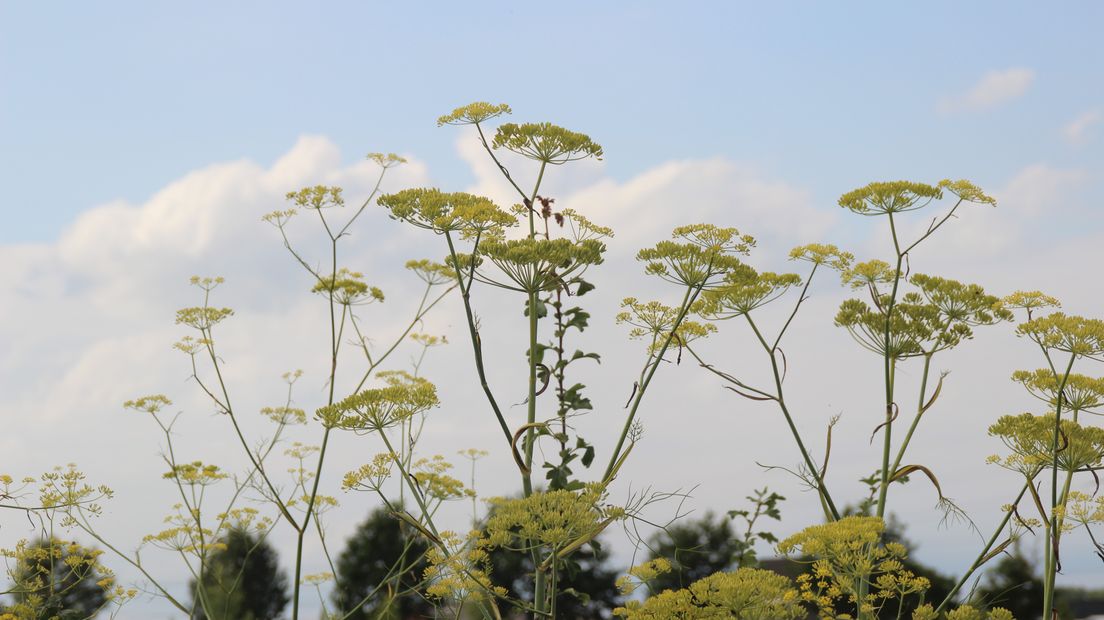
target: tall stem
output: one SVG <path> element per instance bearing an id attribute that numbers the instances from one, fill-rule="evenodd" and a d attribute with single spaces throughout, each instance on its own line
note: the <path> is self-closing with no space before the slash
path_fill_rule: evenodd
<path id="1" fill-rule="evenodd" d="M 603 481 L 608 482 L 613 473 L 621 454 L 624 443 L 630 431 L 640 404 L 649 385 L 670 344 L 674 338 L 675 333 L 702 289 L 704 285 L 696 287 L 688 287 L 681 304 L 680 309 L 674 324 L 657 353 L 649 361 L 645 368 L 623 428 L 603 476 Z"/>
<path id="2" fill-rule="evenodd" d="M 997 539 L 1004 530 L 1011 518 L 1014 510 L 1008 510 L 1004 517 L 970 567 L 955 585 L 936 609 L 937 613 L 942 611 L 953 599 L 963 586 L 986 559 Z M 1020 502 L 1027 491 L 1032 481 L 1028 480 L 1011 505 L 1014 507 Z"/>
<path id="3" fill-rule="evenodd" d="M 1059 382 L 1058 389 L 1056 394 L 1055 423 L 1052 441 L 1052 456 L 1051 470 L 1052 494 L 1051 511 L 1046 530 L 1046 538 L 1044 586 L 1044 618 L 1053 613 L 1060 535 L 1060 523 L 1058 519 L 1059 495 L 1058 479 L 1059 463 L 1059 449 L 1061 434 L 1060 426 L 1065 387 L 1077 356 L 1071 353 L 1069 361 L 1061 377 L 1055 377 Z M 1063 496 L 1061 504 L 1065 501 Z"/>
<path id="4" fill-rule="evenodd" d="M 777 340 L 773 346 L 768 344 L 750 314 L 744 314 L 745 318 L 762 346 L 770 358 L 776 391 L 776 400 L 802 456 L 806 466 L 817 485 L 817 490 L 828 510 L 830 517 L 834 520 L 839 520 L 841 516 L 828 490 L 818 469 L 814 463 L 802 439 L 784 399 L 781 370 L 779 369 L 776 355 L 777 347 Z"/>
<path id="5" fill-rule="evenodd" d="M 888 216 L 897 259 L 895 267 L 893 285 L 886 309 L 883 346 L 885 405 L 885 415 L 882 463 L 877 506 L 877 517 L 884 517 L 890 476 L 889 467 L 890 454 L 892 447 L 892 433 L 894 401 L 894 387 L 893 376 L 895 359 L 890 349 L 891 339 L 891 322 L 901 277 L 901 269 L 905 254 L 901 252 L 892 212 Z"/>

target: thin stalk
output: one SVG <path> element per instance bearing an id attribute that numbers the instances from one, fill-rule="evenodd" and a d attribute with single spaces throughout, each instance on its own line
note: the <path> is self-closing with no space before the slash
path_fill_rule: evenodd
<path id="1" fill-rule="evenodd" d="M 920 392 L 916 416 L 912 422 L 905 437 L 898 450 L 890 471 L 895 473 L 899 467 L 905 452 L 924 412 L 927 382 L 928 382 L 931 361 L 933 354 L 928 352 L 924 357 L 924 363 L 920 388 Z"/>
<path id="2" fill-rule="evenodd" d="M 805 462 L 806 466 L 817 485 L 819 494 L 827 505 L 831 517 L 835 520 L 839 520 L 841 516 L 827 488 L 804 443 L 789 411 L 784 399 L 781 374 L 775 353 L 777 344 L 773 347 L 767 343 L 750 314 L 744 314 L 745 318 L 762 346 L 770 358 L 776 389 L 776 400 L 792 434 Z"/>
<path id="3" fill-rule="evenodd" d="M 890 452 L 892 447 L 892 434 L 894 399 L 893 368 L 895 360 L 890 351 L 891 322 L 901 278 L 900 272 L 905 254 L 901 252 L 892 212 L 888 215 L 895 251 L 897 256 L 892 290 L 886 308 L 883 347 L 885 403 L 885 415 L 882 462 L 877 507 L 877 517 L 884 517 L 890 476 L 889 467 Z"/>
<path id="4" fill-rule="evenodd" d="M 532 496 L 532 468 L 535 443 L 536 400 L 537 394 L 537 368 L 536 353 L 538 329 L 537 291 L 530 291 L 528 295 L 529 333 L 529 353 L 528 357 L 529 373 L 527 409 L 527 422 L 528 428 L 525 433 L 525 470 L 522 478 L 524 497 Z M 534 188 L 526 206 L 528 207 L 529 235 L 531 239 L 536 238 L 535 220 L 534 215 L 535 209 L 534 205 L 546 168 L 547 163 L 542 161 Z M 546 586 L 544 573 L 538 567 L 535 576 L 535 587 L 534 606 L 539 611 L 545 611 L 545 604 L 541 596 Z M 533 548 L 533 565 L 539 567 L 539 549 Z"/>
<path id="5" fill-rule="evenodd" d="M 970 567 L 955 585 L 936 609 L 936 613 L 942 612 L 973 574 L 983 563 L 996 541 L 1007 525 L 1014 511 L 1008 510 L 1004 517 Z M 1020 502 L 1027 491 L 1032 481 L 1028 480 L 1023 487 L 1011 505 L 1014 507 Z"/>
<path id="6" fill-rule="evenodd" d="M 681 304 L 679 313 L 673 326 L 664 341 L 659 351 L 646 365 L 639 385 L 631 405 L 630 411 L 602 479 L 604 481 L 608 481 L 617 463 L 642 399 L 676 332 L 705 283 L 696 287 L 688 287 Z"/>
<path id="7" fill-rule="evenodd" d="M 1052 441 L 1052 449 L 1053 459 L 1051 465 L 1052 498 L 1051 507 L 1051 512 L 1046 529 L 1046 544 L 1044 568 L 1044 617 L 1053 613 L 1060 534 L 1060 530 L 1058 518 L 1059 495 L 1058 484 L 1058 456 L 1061 432 L 1060 426 L 1064 391 L 1075 360 L 1077 356 L 1071 353 L 1069 361 L 1061 378 L 1057 393 L 1055 412 L 1055 423 Z"/>
<path id="8" fill-rule="evenodd" d="M 513 445 L 513 435 L 490 388 L 486 375 L 484 363 L 480 336 L 476 327 L 470 300 L 470 286 L 466 286 L 464 280 L 453 241 L 450 232 L 444 233 L 455 268 L 455 273 L 460 290 L 472 346 L 475 365 L 480 384 L 504 435 L 508 445 Z"/>

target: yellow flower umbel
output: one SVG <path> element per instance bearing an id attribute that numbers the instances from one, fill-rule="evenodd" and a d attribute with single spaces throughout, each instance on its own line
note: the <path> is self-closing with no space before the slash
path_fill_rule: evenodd
<path id="1" fill-rule="evenodd" d="M 496 206 L 490 199 L 461 192 L 445 192 L 430 188 L 415 188 L 381 196 L 378 203 L 389 210 L 393 218 L 436 233 L 459 232 L 465 235 L 483 234 L 516 225 L 516 218 Z"/>
<path id="2" fill-rule="evenodd" d="M 894 182 L 874 182 L 845 194 L 839 200 L 840 206 L 860 215 L 874 216 L 912 211 L 925 207 L 934 200 L 941 198 L 943 194 L 940 188 L 926 184 L 906 181 L 896 181 Z"/>
<path id="3" fill-rule="evenodd" d="M 887 318 L 884 310 L 890 302 L 889 296 L 876 291 L 879 284 L 894 282 L 895 275 L 886 263 L 871 260 L 844 272 L 844 280 L 854 288 L 869 287 L 875 298 L 875 307 L 857 298 L 843 301 L 835 320 L 837 326 L 845 327 L 859 344 L 871 351 L 897 359 L 933 354 L 951 348 L 973 337 L 973 328 L 1012 319 L 1012 313 L 1002 306 L 997 297 L 986 294 L 980 286 L 922 274 L 914 274 L 909 280 L 919 290 L 905 293 L 893 304 L 893 313 L 889 319 L 888 342 L 886 336 Z"/>
<path id="4" fill-rule="evenodd" d="M 712 320 L 721 320 L 739 317 L 771 302 L 785 294 L 790 288 L 801 284 L 801 277 L 795 274 L 777 274 L 770 272 L 757 273 L 754 269 L 742 265 L 740 269 L 735 269 L 726 274 L 723 283 L 714 288 L 704 292 L 700 301 L 693 309 L 700 315 Z"/>
<path id="5" fill-rule="evenodd" d="M 616 316 L 616 322 L 632 326 L 629 332 L 630 338 L 648 340 L 650 353 L 657 353 L 679 317 L 679 309 L 665 305 L 657 301 L 641 302 L 631 297 L 623 300 L 622 305 L 623 311 Z M 693 321 L 683 320 L 675 332 L 675 339 L 681 346 L 716 332 L 716 327 L 709 323 L 700 323 Z"/>
<path id="6" fill-rule="evenodd" d="M 364 277 L 362 273 L 341 268 L 335 274 L 318 277 L 316 283 L 312 288 L 312 292 L 332 297 L 335 303 L 345 306 L 359 305 L 384 301 L 384 294 L 379 288 L 364 283 Z"/>
<path id="7" fill-rule="evenodd" d="M 1055 430 L 1055 416 L 1051 414 L 1043 416 L 1024 414 L 1003 416 L 989 428 L 989 434 L 998 437 L 1011 450 L 1011 455 L 1003 458 L 998 456 L 990 457 L 989 462 L 1020 472 L 1029 480 L 1033 479 L 1043 468 L 1054 462 L 1053 438 Z M 1072 420 L 1061 419 L 1062 443 L 1057 454 L 1057 463 L 1060 470 L 1068 472 L 1100 465 L 1104 456 L 1104 429 L 1084 426 Z"/>
<path id="8" fill-rule="evenodd" d="M 399 424 L 415 415 L 425 412 L 438 405 L 435 386 L 428 380 L 399 371 L 377 374 L 387 383 L 385 387 L 364 390 L 349 396 L 335 404 L 319 408 L 316 414 L 326 427 L 357 431 L 380 431 Z"/>
<path id="9" fill-rule="evenodd" d="M 546 122 L 521 124 L 509 123 L 503 124 L 498 128 L 492 143 L 495 149 L 503 148 L 544 164 L 557 165 L 590 157 L 600 160 L 603 154 L 602 147 L 591 140 L 589 136 L 579 133 Z"/>
<path id="10" fill-rule="evenodd" d="M 518 548 L 513 545 L 530 545 L 544 548 L 559 557 L 574 550 L 592 540 L 612 522 L 624 516 L 624 509 L 603 504 L 605 493 L 600 485 L 592 484 L 579 491 L 558 490 L 534 493 L 528 497 L 512 499 L 498 498 L 488 500 L 493 511 L 486 525 L 485 544 L 490 547 Z"/>
<path id="11" fill-rule="evenodd" d="M 474 102 L 467 105 L 456 108 L 450 114 L 439 117 L 437 121 L 437 126 L 448 125 L 462 125 L 477 124 L 504 114 L 510 114 L 512 109 L 506 104 L 492 104 L 485 102 Z"/>
<path id="12" fill-rule="evenodd" d="M 696 288 L 706 288 L 717 284 L 721 276 L 745 266 L 735 255 L 747 255 L 756 242 L 751 236 L 741 235 L 737 229 L 716 227 L 708 223 L 678 227 L 672 231 L 672 237 L 676 241 L 661 241 L 651 248 L 641 250 L 637 255 L 637 259 L 646 263 L 646 272 L 670 282 Z"/>
<path id="13" fill-rule="evenodd" d="M 924 592 L 930 587 L 929 581 L 904 569 L 902 562 L 906 556 L 906 548 L 898 543 L 881 544 L 885 523 L 879 517 L 851 516 L 830 523 L 810 527 L 782 541 L 778 546 L 779 552 L 801 561 L 805 558 L 811 558 L 811 571 L 798 577 L 802 600 L 816 605 L 822 618 L 844 618 L 836 613 L 835 606 L 842 601 L 855 606 L 861 618 L 872 618 L 886 601 Z"/>
<path id="14" fill-rule="evenodd" d="M 1104 406 L 1104 379 L 1088 377 L 1080 374 L 1069 374 L 1065 379 L 1065 385 L 1061 388 L 1063 410 L 1094 413 L 1096 409 Z M 1060 382 L 1051 369 L 1039 369 L 1034 371 L 1015 371 L 1012 376 L 1013 381 L 1020 383 L 1035 397 L 1045 402 L 1052 408 L 1057 406 Z"/>
<path id="15" fill-rule="evenodd" d="M 483 282 L 511 290 L 527 293 L 536 293 L 555 290 L 563 285 L 568 279 L 582 275 L 589 266 L 601 264 L 605 245 L 596 239 L 574 241 L 567 239 L 546 239 L 529 237 L 523 239 L 507 240 L 499 238 L 486 240 L 479 247 L 479 255 L 486 258 L 505 274 L 512 284 L 496 281 L 481 270 L 477 276 Z"/>
<path id="16" fill-rule="evenodd" d="M 768 570 L 749 568 L 742 568 L 732 572 L 719 572 L 696 581 L 687 588 L 665 591 L 642 601 L 632 601 L 613 611 L 616 615 L 632 620 L 665 620 L 674 618 L 697 619 L 780 620 L 794 620 L 807 616 L 799 593 L 790 579 Z"/>

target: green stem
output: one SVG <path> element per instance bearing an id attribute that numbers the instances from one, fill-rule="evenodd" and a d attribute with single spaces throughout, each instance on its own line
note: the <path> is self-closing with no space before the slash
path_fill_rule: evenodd
<path id="1" fill-rule="evenodd" d="M 894 473 L 898 470 L 906 449 L 910 442 L 913 435 L 924 412 L 925 399 L 926 395 L 926 387 L 929 376 L 930 365 L 933 354 L 928 352 L 924 357 L 924 363 L 918 404 L 917 409 L 917 413 L 909 428 L 903 441 L 899 448 L 893 463 L 889 470 Z"/>
<path id="2" fill-rule="evenodd" d="M 745 318 L 762 346 L 770 357 L 776 390 L 776 400 L 799 449 L 801 453 L 806 466 L 817 485 L 818 492 L 828 509 L 833 520 L 839 520 L 841 516 L 826 486 L 803 441 L 785 402 L 782 384 L 782 375 L 778 365 L 776 354 L 777 342 L 773 347 L 767 343 L 750 314 L 744 314 Z"/>
<path id="3" fill-rule="evenodd" d="M 658 353 L 649 359 L 642 374 L 643 378 L 639 385 L 631 405 L 630 411 L 603 476 L 602 480 L 608 482 L 621 455 L 621 451 L 631 428 L 642 399 L 676 332 L 704 285 L 688 287 L 681 304 L 679 313 L 670 331 L 667 335 Z"/>
<path id="4" fill-rule="evenodd" d="M 1044 587 L 1044 603 L 1043 612 L 1044 618 L 1053 613 L 1060 534 L 1060 524 L 1058 520 L 1059 494 L 1058 486 L 1059 456 L 1058 457 L 1061 432 L 1060 426 L 1064 391 L 1075 360 L 1077 356 L 1071 353 L 1070 359 L 1062 376 L 1057 391 L 1055 413 L 1055 423 L 1052 441 L 1052 459 L 1051 468 L 1052 496 L 1051 511 L 1046 530 L 1046 537 Z"/>
<path id="5" fill-rule="evenodd" d="M 936 613 L 942 612 L 973 574 L 983 563 L 996 541 L 1007 525 L 1014 511 L 1010 509 L 1006 514 L 970 567 L 955 585 L 936 609 Z M 1027 491 L 1031 482 L 1029 479 L 1011 504 L 1013 508 L 1020 502 Z"/>
<path id="6" fill-rule="evenodd" d="M 454 244 L 450 233 L 446 231 L 445 236 L 453 263 L 457 282 L 460 290 L 472 346 L 475 365 L 480 384 L 509 446 L 513 444 L 513 437 L 509 427 L 491 390 L 487 380 L 482 351 L 481 340 L 476 327 L 470 300 L 470 288 L 465 285 Z"/>

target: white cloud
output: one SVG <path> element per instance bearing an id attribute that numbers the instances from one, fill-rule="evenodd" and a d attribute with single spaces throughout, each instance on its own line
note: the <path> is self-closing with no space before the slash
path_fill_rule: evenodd
<path id="1" fill-rule="evenodd" d="M 89 210 L 56 243 L 0 247 L 0 287 L 6 303 L 0 305 L 0 416 L 9 421 L 0 448 L 22 476 L 64 461 L 77 461 L 97 481 L 109 481 L 118 491 L 103 522 L 108 538 L 129 547 L 137 542 L 136 531 L 153 531 L 174 499 L 159 477 L 158 434 L 138 416 L 120 411 L 119 402 L 144 393 L 167 392 L 184 412 L 178 430 L 181 454 L 240 470 L 244 460 L 222 416 L 214 416 L 187 378 L 184 360 L 168 346 L 184 332 L 172 324 L 173 310 L 195 302 L 184 282 L 193 273 L 227 276 L 215 302 L 238 311 L 221 335 L 227 374 L 239 411 L 252 412 L 279 399 L 278 373 L 298 366 L 307 369 L 297 401 L 308 410 L 322 400 L 328 331 L 317 300 L 304 293 L 310 286 L 259 216 L 284 204 L 283 193 L 309 183 L 342 184 L 351 203 L 367 192 L 376 177 L 368 162 L 346 165 L 329 139 L 305 137 L 269 169 L 247 161 L 211 165 L 171 183 L 141 204 L 113 203 Z M 619 430 L 642 352 L 612 321 L 620 299 L 629 294 L 666 296 L 673 292 L 646 279 L 633 257 L 638 248 L 665 237 L 675 225 L 701 220 L 737 227 L 762 239 L 752 260 L 787 269 L 783 256 L 790 245 L 832 240 L 839 208 L 817 208 L 809 193 L 750 165 L 718 158 L 664 163 L 621 182 L 609 179 L 599 161 L 550 170 L 545 193 L 616 230 L 605 264 L 590 275 L 599 287 L 582 301 L 592 316 L 587 347 L 602 353 L 604 362 L 585 371 L 596 413 L 579 424 L 582 432 L 603 450 Z M 660 491 L 698 486 L 693 506 L 728 510 L 755 486 L 793 487 L 789 478 L 757 470 L 755 460 L 789 466 L 796 461 L 784 423 L 770 407 L 735 398 L 692 364 L 664 367 L 641 415 L 647 434 L 614 492 L 618 499 L 644 480 Z M 786 342 L 793 407 L 805 437 L 818 446 L 828 416 L 844 411 L 830 474 L 848 498 L 863 492 L 854 480 L 869 473 L 872 450 L 866 443 L 877 406 L 862 397 L 873 384 L 858 376 L 877 364 L 830 323 L 841 293 L 829 275 L 818 283 Z M 1013 410 L 1004 367 L 985 362 L 989 342 L 982 342 L 975 356 L 953 360 L 963 377 L 947 383 L 947 408 L 935 413 L 918 446 L 957 445 L 947 492 L 970 499 L 971 507 L 999 505 L 1005 484 L 975 456 L 992 449 L 983 432 L 996 411 L 993 393 Z M 459 308 L 451 298 L 420 329 L 449 335 L 454 344 L 431 354 L 424 371 L 439 382 L 444 404 L 426 426 L 424 451 L 449 455 L 465 447 L 496 448 L 501 440 L 475 384 Z M 418 294 L 399 266 L 408 258 L 443 255 L 438 238 L 391 221 L 373 208 L 350 239 L 342 263 L 363 271 L 389 295 L 384 305 L 371 308 L 371 330 L 381 343 L 398 329 Z M 984 221 L 984 226 L 945 250 L 958 257 L 995 225 L 990 212 L 1026 222 L 1050 210 L 1080 173 L 1038 165 L 1026 168 L 997 193 L 1002 207 L 970 211 L 949 229 Z M 517 297 L 483 288 L 475 305 L 484 326 L 490 381 L 504 404 L 523 399 L 522 353 L 515 338 L 524 327 Z M 965 279 L 982 282 L 1022 264 L 1024 278 L 1050 274 L 1048 255 L 1026 257 L 1008 240 L 991 248 L 992 261 L 972 263 Z M 762 377 L 762 361 L 736 325 L 726 325 L 709 352 L 751 380 Z M 476 190 L 509 205 L 514 196 L 467 134 L 459 142 L 460 156 L 474 168 Z M 334 440 L 327 490 L 339 495 L 334 480 L 376 449 L 369 438 L 342 436 Z M 479 488 L 486 495 L 512 492 L 517 484 L 509 458 L 497 449 L 480 469 Z M 372 503 L 350 493 L 330 519 L 331 540 L 340 541 Z M 974 548 L 968 534 L 941 535 L 930 547 L 935 558 L 957 557 Z M 427 183 L 430 175 L 416 159 L 388 180 L 386 190 Z M 785 528 L 797 526 L 817 508 L 808 494 L 797 494 L 787 503 Z M 291 233 L 311 261 L 324 255 L 310 236 L 306 217 Z M 901 507 L 926 516 L 930 498 L 911 485 Z M 1003 333 L 1000 364 L 1020 364 L 1016 340 Z M 1091 263 L 1104 245 L 1088 239 L 1076 246 Z M 505 162 L 523 182 L 531 166 L 507 156 Z M 186 586 L 186 574 L 166 561 L 167 579 Z M 1 529 L 3 547 L 25 532 L 14 526 Z M 1048 291 L 1061 296 L 1073 284 L 1052 279 Z M 1100 303 L 1099 294 L 1080 286 L 1083 304 Z M 264 429 L 256 420 L 245 421 L 251 438 Z M 519 407 L 506 406 L 511 424 L 523 416 Z M 975 412 L 960 418 L 949 415 L 955 410 Z M 317 442 L 309 432 L 294 439 Z M 1054 260 L 1074 260 L 1068 251 Z"/>
<path id="2" fill-rule="evenodd" d="M 1071 144 L 1082 144 L 1089 140 L 1094 129 L 1104 118 L 1099 108 L 1082 113 L 1063 127 L 1062 132 L 1063 137 Z"/>
<path id="3" fill-rule="evenodd" d="M 964 93 L 943 98 L 937 106 L 940 112 L 947 113 L 988 109 L 1021 96 L 1026 92 L 1035 79 L 1035 71 L 1025 68 L 1012 68 L 1004 70 L 987 72 L 977 83 Z"/>

